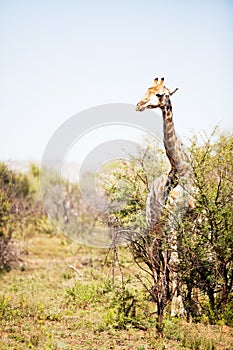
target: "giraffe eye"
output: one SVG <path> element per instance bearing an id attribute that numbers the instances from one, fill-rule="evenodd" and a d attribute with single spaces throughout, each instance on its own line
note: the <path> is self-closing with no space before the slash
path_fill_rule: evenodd
<path id="1" fill-rule="evenodd" d="M 160 98 L 164 96 L 164 94 L 156 94 L 156 96 Z"/>

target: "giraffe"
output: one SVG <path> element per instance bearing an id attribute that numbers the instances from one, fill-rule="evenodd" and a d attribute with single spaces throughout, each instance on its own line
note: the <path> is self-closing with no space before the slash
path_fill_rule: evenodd
<path id="1" fill-rule="evenodd" d="M 190 194 L 191 192 L 190 171 L 189 158 L 183 144 L 177 136 L 174 128 L 172 106 L 170 98 L 178 89 L 177 88 L 171 92 L 164 84 L 164 77 L 160 81 L 156 77 L 152 86 L 148 89 L 146 93 L 136 106 L 136 111 L 143 111 L 146 109 L 161 109 L 163 118 L 163 141 L 166 153 L 171 166 L 169 173 L 154 180 L 147 198 L 146 209 L 146 218 L 150 233 L 158 227 L 164 212 L 164 209 L 169 203 L 170 213 L 167 218 L 169 223 L 164 228 L 171 245 L 171 251 L 169 259 L 170 269 L 173 270 L 172 275 L 172 291 L 171 316 L 179 316 L 184 315 L 185 311 L 183 305 L 182 299 L 178 292 L 177 275 L 175 266 L 179 264 L 177 244 L 176 220 L 180 219 L 185 212 L 193 207 Z"/>

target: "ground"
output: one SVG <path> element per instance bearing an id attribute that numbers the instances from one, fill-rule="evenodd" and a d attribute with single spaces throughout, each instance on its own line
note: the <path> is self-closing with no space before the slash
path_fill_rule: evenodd
<path id="1" fill-rule="evenodd" d="M 122 318 L 122 313 L 119 306 L 120 284 L 121 275 L 116 268 L 115 273 L 115 286 L 112 285 L 112 270 L 111 259 L 107 258 L 107 251 L 88 248 L 71 243 L 62 237 L 45 235 L 40 234 L 30 238 L 24 239 L 22 259 L 19 267 L 0 275 L 0 324 L 1 330 L 0 349 L 21 350 L 25 349 L 66 350 L 74 350 L 78 349 L 87 350 L 132 349 L 136 350 L 165 349 L 233 349 L 233 339 L 230 328 L 226 326 L 210 326 L 203 324 L 188 324 L 183 320 L 166 320 L 164 332 L 164 337 L 159 337 L 156 331 L 153 313 L 154 304 L 140 297 L 137 301 L 137 317 L 132 314 Z M 133 274 L 134 267 L 126 260 L 125 266 Z M 140 289 L 132 279 L 131 284 L 136 291 Z M 133 296 L 129 293 L 128 300 L 133 300 Z"/>

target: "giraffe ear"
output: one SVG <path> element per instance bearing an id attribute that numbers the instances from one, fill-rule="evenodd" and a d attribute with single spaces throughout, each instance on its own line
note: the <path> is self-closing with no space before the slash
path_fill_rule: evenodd
<path id="1" fill-rule="evenodd" d="M 161 98 L 165 95 L 163 94 L 157 94 L 155 95 L 159 98 Z"/>

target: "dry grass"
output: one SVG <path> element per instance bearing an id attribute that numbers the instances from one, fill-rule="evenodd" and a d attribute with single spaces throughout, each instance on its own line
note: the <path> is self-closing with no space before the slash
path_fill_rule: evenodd
<path id="1" fill-rule="evenodd" d="M 111 266 L 103 266 L 106 254 L 105 250 L 98 250 L 77 246 L 68 242 L 63 238 L 41 235 L 28 239 L 25 243 L 26 251 L 21 268 L 1 275 L 0 284 L 0 310 L 1 332 L 0 349 L 18 349 L 72 350 L 79 349 L 86 350 L 133 349 L 137 350 L 150 349 L 233 349 L 233 341 L 229 327 L 193 325 L 176 320 L 168 320 L 165 325 L 165 337 L 160 339 L 157 335 L 153 319 L 143 319 L 142 314 L 150 303 L 142 300 L 138 307 L 138 324 L 145 325 L 139 329 L 128 323 L 124 329 L 115 328 L 115 314 L 117 305 L 113 305 L 119 290 L 111 285 Z M 76 267 L 82 274 L 81 278 L 69 265 Z M 126 270 L 131 266 L 126 262 Z"/>

